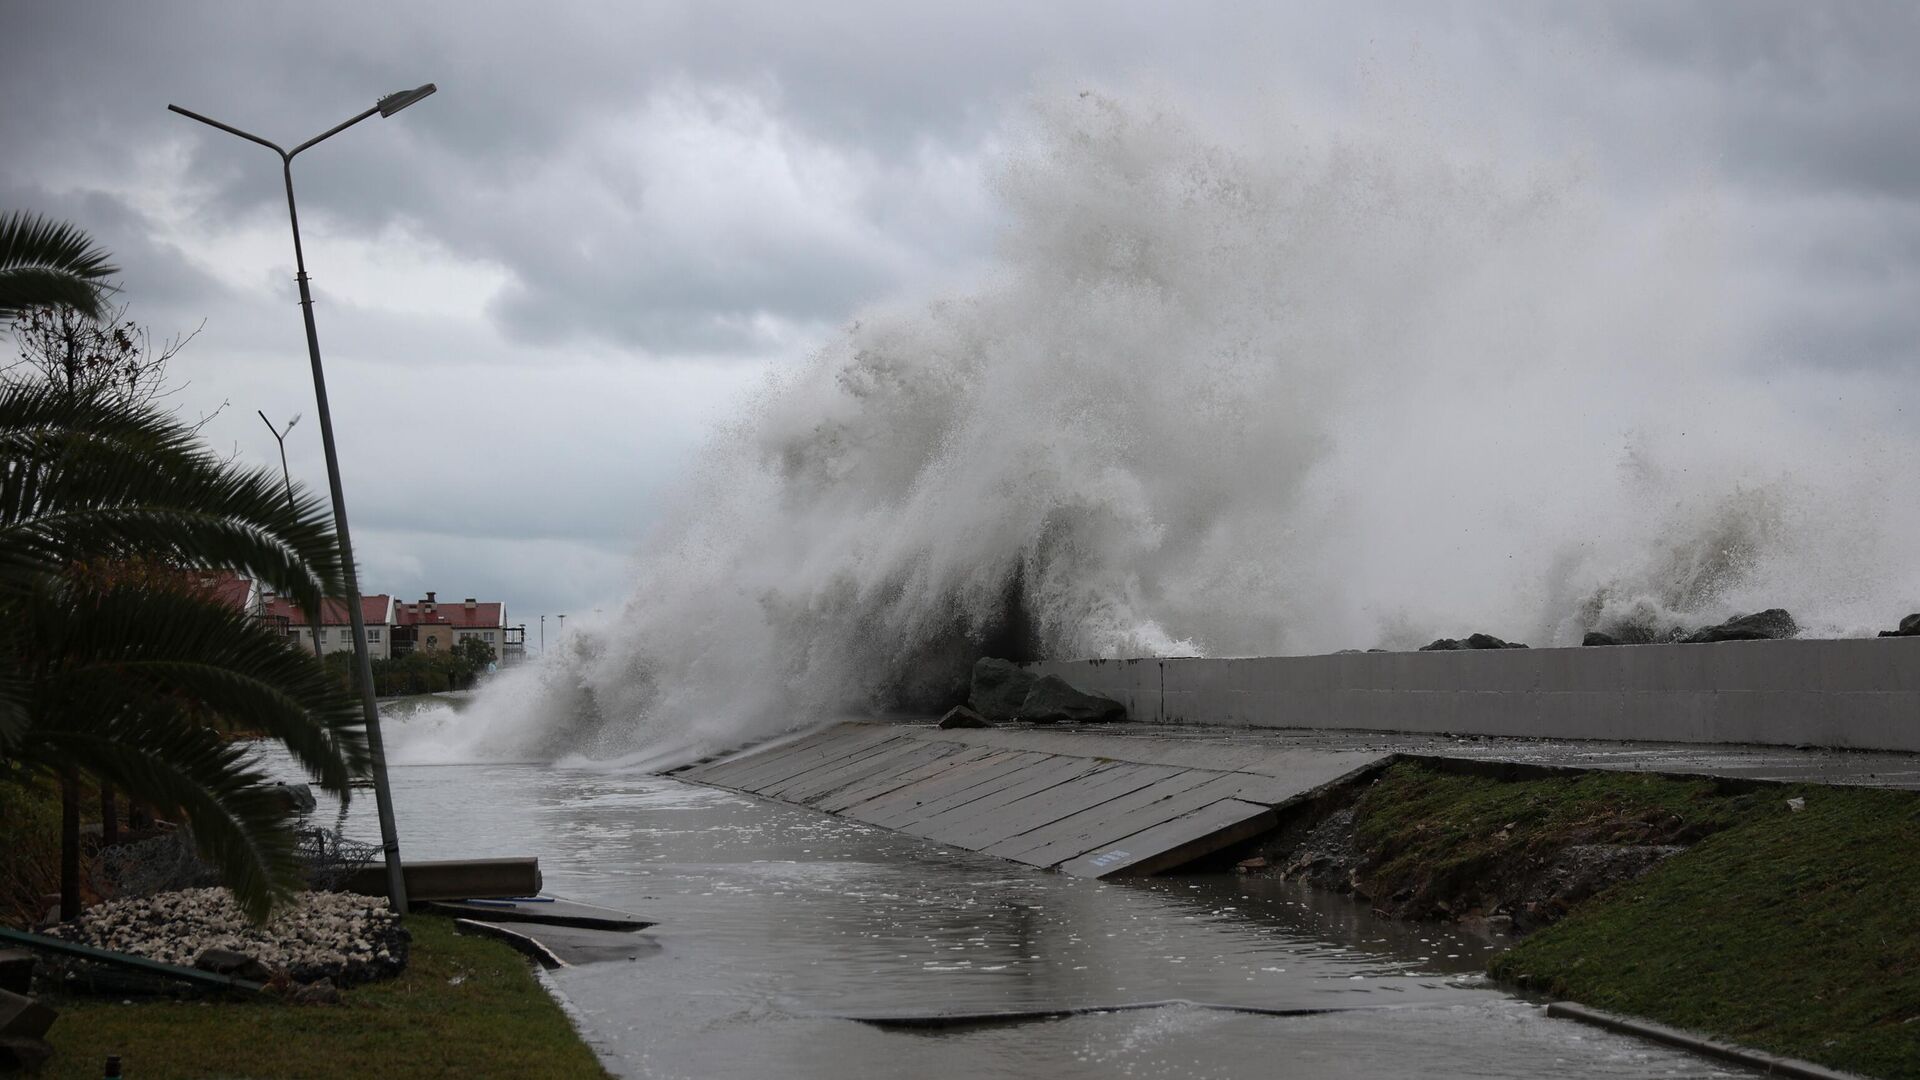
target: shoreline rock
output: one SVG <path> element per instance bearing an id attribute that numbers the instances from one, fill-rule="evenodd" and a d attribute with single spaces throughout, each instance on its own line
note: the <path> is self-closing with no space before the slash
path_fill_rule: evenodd
<path id="1" fill-rule="evenodd" d="M 1448 651 L 1502 649 L 1526 649 L 1530 647 L 1526 644 L 1506 641 L 1490 634 L 1474 633 L 1463 639 L 1440 638 L 1421 648 L 1417 651 Z"/>
<path id="2" fill-rule="evenodd" d="M 996 658 L 981 658 L 974 666 L 967 707 L 986 726 L 1015 720 L 1037 724 L 1114 722 L 1126 720 L 1125 706 L 1112 698 L 1080 691 L 1056 675 L 1037 676 L 1008 661 Z M 955 714 L 951 711 L 942 719 L 941 727 L 976 725 L 945 722 Z"/>
<path id="3" fill-rule="evenodd" d="M 1920 637 L 1920 613 L 1914 613 L 1902 618 L 1896 630 L 1879 632 L 1879 637 Z"/>

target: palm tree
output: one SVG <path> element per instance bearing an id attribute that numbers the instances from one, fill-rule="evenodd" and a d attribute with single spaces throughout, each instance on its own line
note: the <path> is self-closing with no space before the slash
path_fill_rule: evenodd
<path id="1" fill-rule="evenodd" d="M 0 217 L 0 324 L 10 323 L 33 307 L 71 307 L 96 320 L 103 315 L 103 293 L 109 290 L 105 281 L 119 271 L 107 261 L 110 257 L 74 226 L 19 211 Z"/>
<path id="2" fill-rule="evenodd" d="M 183 810 L 204 855 L 219 868 L 241 904 L 257 918 L 299 883 L 290 818 L 245 747 L 227 738 L 235 731 L 260 733 L 283 742 L 323 789 L 347 798 L 351 781 L 368 763 L 361 718 L 354 698 L 315 661 L 273 630 L 195 590 L 187 570 L 219 568 L 242 571 L 314 611 L 342 579 L 338 548 L 321 502 L 304 492 L 289 502 L 276 476 L 221 463 L 198 445 L 190 431 L 163 413 L 45 387 L 0 390 L 0 757 L 67 777 L 83 770 L 147 803 Z M 63 910 L 77 906 L 77 880 L 63 881 Z"/>

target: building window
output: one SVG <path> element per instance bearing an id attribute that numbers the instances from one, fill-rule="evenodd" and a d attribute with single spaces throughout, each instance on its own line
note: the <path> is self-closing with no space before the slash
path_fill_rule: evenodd
<path id="1" fill-rule="evenodd" d="M 490 644 L 494 641 L 494 634 L 492 631 L 488 631 L 483 634 L 484 640 Z"/>
<path id="2" fill-rule="evenodd" d="M 377 642 L 381 641 L 382 630 L 375 628 L 370 628 L 366 630 L 366 637 L 369 642 Z"/>

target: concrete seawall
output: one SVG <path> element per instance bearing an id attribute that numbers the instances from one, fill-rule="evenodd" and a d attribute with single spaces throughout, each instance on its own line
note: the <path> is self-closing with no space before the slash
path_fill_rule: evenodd
<path id="1" fill-rule="evenodd" d="M 1797 745 L 1920 752 L 1920 637 L 1537 649 L 1347 654 L 1226 659 L 1164 658 L 1032 662 L 1026 667 L 1124 702 L 1132 719 L 1153 722 L 1616 740 Z"/>

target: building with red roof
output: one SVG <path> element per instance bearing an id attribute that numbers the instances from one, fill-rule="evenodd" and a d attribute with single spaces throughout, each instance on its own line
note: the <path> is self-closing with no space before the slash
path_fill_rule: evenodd
<path id="1" fill-rule="evenodd" d="M 261 615 L 263 599 L 258 583 L 231 571 L 217 570 L 182 570 L 190 587 L 200 592 L 215 602 L 245 615 L 257 617 Z"/>
<path id="2" fill-rule="evenodd" d="M 322 654 L 351 651 L 353 647 L 349 607 L 342 598 L 323 599 L 319 624 L 316 628 L 302 609 L 287 598 L 268 595 L 263 604 L 263 617 L 277 624 L 304 649 L 313 651 L 316 633 Z M 390 657 L 395 605 L 390 593 L 361 596 L 361 612 L 370 656 L 376 660 Z"/>
<path id="3" fill-rule="evenodd" d="M 420 601 L 396 604 L 393 656 L 415 651 L 437 652 L 450 650 L 461 640 L 471 637 L 484 641 L 498 659 L 506 659 L 509 652 L 509 628 L 506 624 L 506 608 L 503 602 L 481 601 L 471 597 L 459 602 L 439 603 L 435 592 L 428 591 Z"/>

